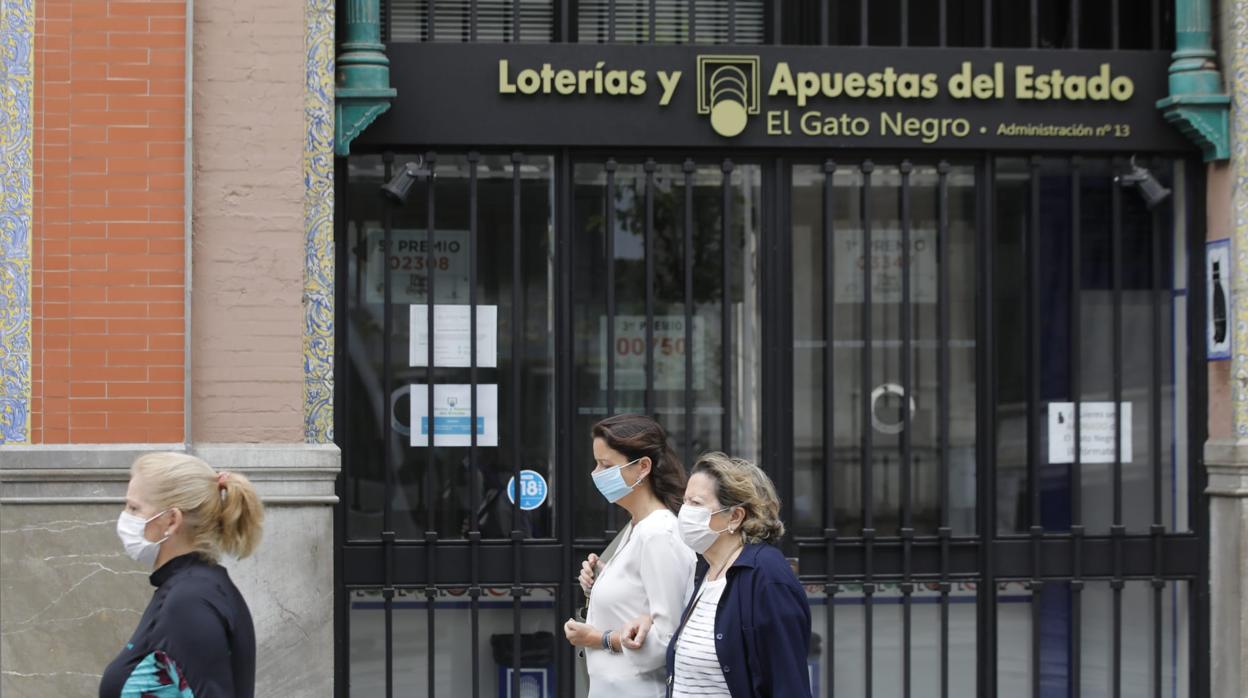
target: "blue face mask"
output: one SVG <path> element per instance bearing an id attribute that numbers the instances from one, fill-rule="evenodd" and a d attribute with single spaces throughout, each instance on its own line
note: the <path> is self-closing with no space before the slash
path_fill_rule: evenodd
<path id="1" fill-rule="evenodd" d="M 592 479 L 600 492 L 608 502 L 613 503 L 626 496 L 644 479 L 644 475 L 640 477 L 631 486 L 627 483 L 622 474 L 622 469 L 640 460 L 639 458 L 627 463 L 592 473 Z"/>

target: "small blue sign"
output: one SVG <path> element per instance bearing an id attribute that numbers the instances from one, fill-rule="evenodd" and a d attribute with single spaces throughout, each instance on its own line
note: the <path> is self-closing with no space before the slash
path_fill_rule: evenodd
<path id="1" fill-rule="evenodd" d="M 436 416 L 434 424 L 437 436 L 471 436 L 470 430 L 471 418 L 456 416 Z M 485 420 L 484 416 L 477 416 L 477 433 L 479 437 L 485 433 Z M 428 417 L 422 415 L 420 425 L 422 435 L 428 435 Z"/>
<path id="2" fill-rule="evenodd" d="M 536 510 L 543 505 L 547 497 L 548 491 L 547 483 L 541 474 L 531 470 L 521 470 L 521 485 L 520 508 L 526 511 Z M 509 480 L 507 487 L 507 495 L 511 503 L 515 505 L 515 476 Z"/>

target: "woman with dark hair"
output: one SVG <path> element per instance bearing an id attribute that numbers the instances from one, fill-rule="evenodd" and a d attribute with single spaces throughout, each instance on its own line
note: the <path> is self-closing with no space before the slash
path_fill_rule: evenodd
<path id="1" fill-rule="evenodd" d="M 590 679 L 590 698 L 643 697 L 661 698 L 665 693 L 665 650 L 692 588 L 695 555 L 680 539 L 676 514 L 682 504 L 687 478 L 683 465 L 668 444 L 666 432 L 649 416 L 615 415 L 596 424 L 592 430 L 595 461 L 592 479 L 603 497 L 627 511 L 631 519 L 601 557 L 591 554 L 583 564 L 578 579 L 589 600 L 584 622 L 569 618 L 564 628 L 568 641 L 583 650 Z M 649 642 L 621 631 L 642 616 L 647 619 L 647 631 L 656 637 Z"/>

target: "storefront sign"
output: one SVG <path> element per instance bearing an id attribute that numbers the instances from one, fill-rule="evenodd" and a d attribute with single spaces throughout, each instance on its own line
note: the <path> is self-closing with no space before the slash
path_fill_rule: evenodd
<path id="1" fill-rule="evenodd" d="M 611 46 L 580 44 L 519 45 L 402 43 L 389 46 L 391 62 L 400 66 L 397 102 L 361 139 L 361 143 L 598 146 L 621 145 L 1024 149 L 1189 150 L 1189 145 L 1162 117 L 1154 103 L 1165 96 L 1170 54 L 1160 51 L 1035 51 L 1006 49 L 759 46 L 747 51 L 691 46 Z"/>
<path id="2" fill-rule="evenodd" d="M 1080 406 L 1080 423 L 1081 463 L 1113 463 L 1117 460 L 1125 464 L 1132 461 L 1132 402 L 1121 402 L 1119 409 L 1122 418 L 1121 449 L 1115 449 L 1115 439 L 1118 432 L 1113 402 L 1082 402 Z M 1074 404 L 1069 402 L 1054 402 L 1049 404 L 1048 432 L 1049 436 L 1049 463 L 1074 463 L 1075 444 Z"/>
<path id="3" fill-rule="evenodd" d="M 433 406 L 434 415 L 433 428 L 434 446 L 464 447 L 471 446 L 472 430 L 472 411 L 471 386 L 467 384 L 440 384 L 435 386 Z M 477 406 L 476 432 L 478 447 L 498 447 L 498 384 L 480 384 L 476 386 Z M 410 406 L 412 422 L 410 445 L 414 447 L 425 447 L 429 443 L 428 392 L 426 385 L 417 384 L 410 387 Z"/>
<path id="4" fill-rule="evenodd" d="M 434 314 L 434 366 L 469 368 L 471 364 L 471 323 L 470 306 L 436 304 Z M 477 367 L 492 368 L 497 367 L 497 305 L 477 305 Z M 423 367 L 427 365 L 428 349 L 428 306 L 424 304 L 414 304 L 409 307 L 410 330 L 409 367 Z"/>

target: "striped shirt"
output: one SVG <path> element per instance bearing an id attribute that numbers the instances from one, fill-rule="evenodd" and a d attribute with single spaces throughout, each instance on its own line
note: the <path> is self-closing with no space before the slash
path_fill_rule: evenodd
<path id="1" fill-rule="evenodd" d="M 726 578 L 713 581 L 704 581 L 699 597 L 679 637 L 676 650 L 673 689 L 673 698 L 691 696 L 723 698 L 731 698 L 719 663 L 715 643 L 715 622 L 718 604 L 726 585 Z"/>

